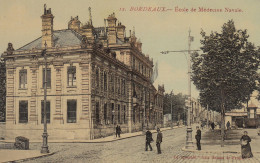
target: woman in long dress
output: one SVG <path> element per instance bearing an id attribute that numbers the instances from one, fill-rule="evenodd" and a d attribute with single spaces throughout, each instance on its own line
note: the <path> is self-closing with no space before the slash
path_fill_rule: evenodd
<path id="1" fill-rule="evenodd" d="M 251 139 L 247 134 L 249 133 L 246 131 L 244 131 L 244 135 L 242 136 L 240 140 L 241 142 L 241 152 L 243 160 L 245 158 L 249 158 L 253 157 L 253 155 L 251 151 L 251 147 L 250 145 Z"/>

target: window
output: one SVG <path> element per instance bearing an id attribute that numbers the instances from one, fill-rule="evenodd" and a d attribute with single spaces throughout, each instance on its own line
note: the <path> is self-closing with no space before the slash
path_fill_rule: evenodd
<path id="1" fill-rule="evenodd" d="M 95 111 L 96 117 L 96 124 L 99 124 L 100 123 L 99 114 L 99 102 L 96 102 L 96 113 Z"/>
<path id="2" fill-rule="evenodd" d="M 124 117 L 124 123 L 126 123 L 126 106 L 124 104 L 124 114 L 123 119 Z"/>
<path id="3" fill-rule="evenodd" d="M 108 124 L 107 117 L 107 104 L 104 104 L 104 118 L 105 124 Z"/>
<path id="4" fill-rule="evenodd" d="M 110 78 L 111 84 L 111 91 L 114 92 L 114 77 L 112 73 L 110 77 L 112 78 Z"/>
<path id="5" fill-rule="evenodd" d="M 135 69 L 135 57 L 133 57 L 133 69 Z"/>
<path id="6" fill-rule="evenodd" d="M 118 89 L 117 93 L 120 94 L 120 80 L 121 79 L 117 78 L 117 89 Z"/>
<path id="7" fill-rule="evenodd" d="M 49 123 L 50 123 L 50 101 L 46 101 L 46 122 Z M 41 123 L 44 123 L 44 100 L 42 100 L 41 103 Z"/>
<path id="8" fill-rule="evenodd" d="M 76 86 L 76 67 L 74 66 L 70 66 L 69 68 L 68 66 L 67 73 L 67 80 L 68 86 Z"/>
<path id="9" fill-rule="evenodd" d="M 19 123 L 27 123 L 28 121 L 28 101 L 19 101 Z"/>
<path id="10" fill-rule="evenodd" d="M 76 110 L 77 106 L 77 101 L 75 100 L 68 100 L 67 103 L 67 123 L 76 123 L 76 116 L 77 114 L 76 115 L 77 108 Z"/>
<path id="11" fill-rule="evenodd" d="M 49 67 L 47 70 L 47 88 L 51 88 L 51 70 Z M 45 74 L 45 67 L 43 70 L 43 79 L 42 77 L 43 81 L 43 88 L 44 88 Z"/>
<path id="12" fill-rule="evenodd" d="M 104 70 L 104 90 L 107 91 L 107 74 Z"/>
<path id="13" fill-rule="evenodd" d="M 125 95 L 126 93 L 125 81 L 126 80 L 122 79 L 122 94 Z"/>
<path id="14" fill-rule="evenodd" d="M 114 108 L 114 103 L 111 104 L 112 116 L 112 122 L 114 125 L 114 111 L 115 113 Z"/>
<path id="15" fill-rule="evenodd" d="M 23 69 L 19 71 L 19 82 L 20 84 L 19 83 L 19 88 L 27 88 L 27 70 L 25 69 Z"/>
<path id="16" fill-rule="evenodd" d="M 120 120 L 120 113 L 121 115 L 120 110 L 120 105 L 118 105 L 118 125 L 121 121 Z"/>
<path id="17" fill-rule="evenodd" d="M 134 106 L 133 108 L 133 123 L 135 123 L 135 114 L 136 110 Z"/>
<path id="18" fill-rule="evenodd" d="M 97 67 L 96 72 L 96 86 L 98 89 L 99 85 L 99 71 Z"/>

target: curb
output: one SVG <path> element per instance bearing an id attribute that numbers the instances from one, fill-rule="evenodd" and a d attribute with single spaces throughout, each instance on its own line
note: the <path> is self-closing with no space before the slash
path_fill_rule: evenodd
<path id="1" fill-rule="evenodd" d="M 4 163 L 9 163 L 20 162 L 32 160 L 39 158 L 50 156 L 56 153 L 57 152 L 51 152 L 53 153 L 44 154 L 42 155 L 29 158 L 15 160 L 3 162 Z"/>
<path id="2" fill-rule="evenodd" d="M 207 151 L 201 150 L 189 149 L 185 149 L 185 146 L 184 148 L 183 146 L 182 151 L 190 152 L 199 153 L 240 153 L 242 152 L 232 151 L 216 151 L 218 150 L 212 151 Z"/>

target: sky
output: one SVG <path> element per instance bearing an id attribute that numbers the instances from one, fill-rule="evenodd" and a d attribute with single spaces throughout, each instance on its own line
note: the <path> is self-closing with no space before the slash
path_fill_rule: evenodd
<path id="1" fill-rule="evenodd" d="M 41 36 L 41 19 L 40 17 L 43 13 L 43 7 L 45 3 L 51 9 L 54 16 L 54 30 L 67 29 L 68 23 L 71 17 L 79 16 L 79 20 L 84 24 L 89 20 L 88 8 L 91 7 L 93 24 L 95 27 L 104 26 L 104 19 L 114 12 L 117 18 L 122 24 L 126 26 L 126 36 L 129 36 L 129 31 L 135 29 L 136 37 L 140 39 L 143 44 L 142 51 L 146 54 L 153 58 L 154 62 L 158 61 L 158 77 L 154 83 L 157 88 L 157 84 L 164 84 L 166 92 L 172 91 L 176 94 L 181 93 L 188 94 L 188 67 L 186 57 L 190 57 L 182 53 L 171 53 L 164 55 L 159 52 L 164 51 L 188 50 L 188 31 L 191 30 L 191 36 L 194 36 L 194 40 L 191 45 L 191 49 L 198 50 L 201 46 L 200 41 L 201 37 L 200 33 L 202 29 L 208 34 L 212 31 L 221 31 L 221 26 L 229 20 L 233 19 L 237 29 L 247 29 L 250 36 L 248 40 L 252 42 L 258 47 L 260 43 L 260 35 L 259 31 L 260 27 L 260 12 L 259 8 L 260 4 L 260 0 L 195 0 L 106 0 L 18 0 L 0 0 L 0 54 L 5 51 L 9 42 L 13 43 L 13 47 L 17 49 Z M 130 9 L 141 7 L 151 7 L 152 9 L 159 7 L 170 10 L 164 11 L 135 11 Z M 221 12 L 198 12 L 199 8 L 223 10 Z M 198 98 L 199 92 L 192 83 L 192 97 Z M 225 12 L 225 8 L 238 9 L 243 12 Z M 191 11 L 193 7 L 197 11 Z M 177 8 L 183 11 L 176 10 Z"/>

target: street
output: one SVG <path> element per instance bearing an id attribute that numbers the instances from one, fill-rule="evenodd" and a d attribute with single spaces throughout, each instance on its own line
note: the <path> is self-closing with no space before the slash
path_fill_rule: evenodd
<path id="1" fill-rule="evenodd" d="M 260 160 L 257 153 L 254 154 L 254 158 L 250 159 L 242 160 L 239 153 L 224 153 L 187 152 L 180 150 L 184 146 L 186 134 L 186 127 L 171 130 L 163 131 L 162 154 L 158 155 L 157 152 L 155 142 L 152 143 L 153 151 L 145 151 L 145 136 L 140 136 L 134 137 L 112 142 L 106 143 L 50 143 L 49 148 L 51 152 L 56 152 L 52 155 L 47 157 L 40 158 L 33 160 L 25 161 L 30 163 L 39 162 L 105 162 L 132 162 L 174 162 L 178 163 L 183 162 L 194 162 L 198 163 L 205 162 L 260 162 Z M 30 149 L 40 149 L 42 143 L 31 143 Z M 153 139 L 156 140 L 156 135 L 154 132 Z"/>

